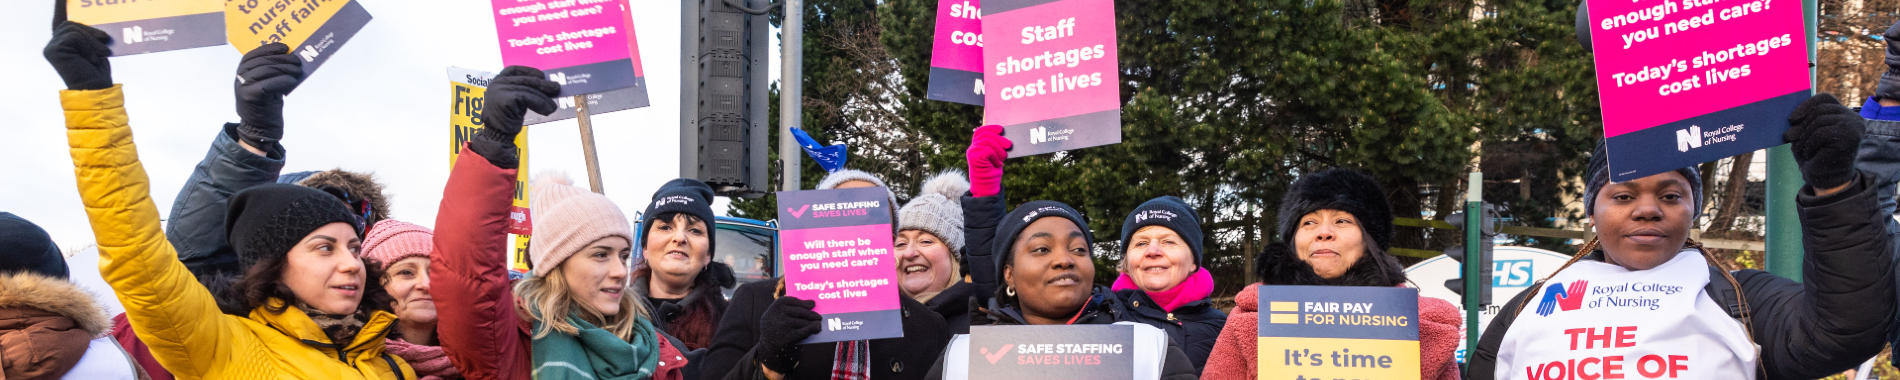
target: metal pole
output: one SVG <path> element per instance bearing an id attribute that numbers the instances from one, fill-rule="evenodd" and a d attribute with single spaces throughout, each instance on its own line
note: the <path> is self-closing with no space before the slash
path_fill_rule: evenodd
<path id="1" fill-rule="evenodd" d="M 782 164 L 783 172 L 781 191 L 793 191 L 801 189 L 800 176 L 802 150 L 789 130 L 800 126 L 802 119 L 802 27 L 803 15 L 802 0 L 784 0 L 784 20 L 781 32 L 782 53 L 781 94 L 780 104 L 781 118 L 780 123 L 779 154 Z"/>
<path id="2" fill-rule="evenodd" d="M 587 167 L 591 190 L 599 194 L 604 194 L 603 186 L 596 153 L 593 131 L 591 127 L 591 120 L 587 105 L 586 94 L 572 96 L 576 109 L 576 119 L 579 125 L 584 154 Z"/>
<path id="3" fill-rule="evenodd" d="M 1469 174 L 1466 202 L 1464 230 L 1465 234 L 1464 245 L 1465 253 L 1462 271 L 1463 287 L 1463 302 L 1466 315 L 1466 341 L 1467 353 L 1478 347 L 1480 328 L 1479 324 L 1482 308 L 1480 281 L 1490 280 L 1486 278 L 1480 278 L 1480 266 L 1483 265 L 1481 241 L 1482 237 L 1482 172 L 1473 172 Z"/>
<path id="4" fill-rule="evenodd" d="M 1803 249 L 1801 226 L 1797 213 L 1796 196 L 1804 184 L 1790 146 L 1785 144 L 1768 149 L 1767 213 L 1766 260 L 1766 269 L 1773 274 L 1800 282 L 1802 278 Z M 1809 61 L 1816 60 L 1818 17 L 1818 6 L 1816 0 L 1803 0 L 1803 6 Z M 1815 66 L 1810 65 L 1811 88 L 1816 74 Z"/>

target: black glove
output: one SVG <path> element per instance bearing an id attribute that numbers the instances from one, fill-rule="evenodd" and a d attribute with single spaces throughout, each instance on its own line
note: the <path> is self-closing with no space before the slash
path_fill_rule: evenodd
<path id="1" fill-rule="evenodd" d="M 97 90 L 109 88 L 113 83 L 108 57 L 112 54 L 107 45 L 113 41 L 111 35 L 98 29 L 79 23 L 61 20 L 57 22 L 51 39 L 43 51 L 43 55 L 60 76 L 70 90 Z"/>
<path id="2" fill-rule="evenodd" d="M 1806 183 L 1818 189 L 1825 189 L 1838 187 L 1854 179 L 1857 169 L 1858 146 L 1866 131 L 1862 117 L 1841 103 L 1832 94 L 1820 93 L 1803 102 L 1789 117 L 1791 128 L 1784 133 L 1784 140 L 1793 145 L 1792 150 Z"/>
<path id="3" fill-rule="evenodd" d="M 1888 70 L 1882 74 L 1876 89 L 1875 96 L 1883 99 L 1900 100 L 1900 41 L 1895 41 L 1896 38 L 1900 38 L 1900 21 L 1896 23 L 1883 33 L 1883 39 L 1886 45 L 1885 54 L 1885 60 Z"/>
<path id="4" fill-rule="evenodd" d="M 244 55 L 237 70 L 237 78 L 234 82 L 237 112 L 240 117 L 239 136 L 233 136 L 258 149 L 269 150 L 283 137 L 283 98 L 297 87 L 305 76 L 300 60 L 289 54 L 289 47 L 281 43 L 270 43 L 254 49 Z"/>
<path id="5" fill-rule="evenodd" d="M 525 66 L 509 66 L 491 80 L 484 95 L 481 123 L 483 127 L 469 143 L 471 150 L 489 160 L 491 164 L 504 169 L 518 168 L 518 154 L 515 149 L 514 140 L 521 130 L 526 112 L 530 110 L 545 116 L 559 109 L 553 98 L 560 95 L 560 85 L 547 79 L 543 71 Z"/>
<path id="6" fill-rule="evenodd" d="M 754 353 L 755 360 L 766 368 L 782 374 L 789 373 L 794 368 L 799 354 L 798 343 L 818 333 L 822 326 L 822 316 L 813 310 L 816 302 L 803 300 L 789 296 L 784 296 L 775 300 L 761 317 L 759 341 Z"/>

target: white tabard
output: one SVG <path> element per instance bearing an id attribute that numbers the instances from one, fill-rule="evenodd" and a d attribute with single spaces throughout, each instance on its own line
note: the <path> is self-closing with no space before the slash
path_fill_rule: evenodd
<path id="1" fill-rule="evenodd" d="M 1696 250 L 1684 250 L 1669 261 L 1651 270 L 1633 271 L 1617 265 L 1594 261 L 1580 261 L 1556 274 L 1534 298 L 1528 300 L 1500 343 L 1495 370 L 1497 379 L 1578 380 L 1621 379 L 1755 379 L 1758 351 L 1739 321 L 1730 317 L 1703 289 L 1711 280 L 1707 264 Z"/>

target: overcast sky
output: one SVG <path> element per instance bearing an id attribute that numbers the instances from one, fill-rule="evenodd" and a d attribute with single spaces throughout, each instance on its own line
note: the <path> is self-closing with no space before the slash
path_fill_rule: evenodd
<path id="1" fill-rule="evenodd" d="M 502 67 L 487 0 L 359 0 L 374 19 L 286 100 L 284 144 L 289 153 L 284 173 L 337 168 L 374 173 L 386 185 L 394 219 L 432 226 L 447 176 L 449 88 L 445 68 L 455 66 L 494 72 Z M 92 244 L 92 234 L 76 189 L 57 92 L 65 86 L 40 53 L 50 35 L 51 1 L 10 7 L 0 25 L 0 70 L 12 74 L 0 96 L 0 109 L 8 118 L 0 128 L 0 210 L 15 213 L 46 228 L 61 246 L 69 250 Z M 168 218 L 171 202 L 224 123 L 237 121 L 231 84 L 240 53 L 229 45 L 112 58 L 114 81 L 124 85 L 130 122 L 160 212 Z M 632 11 L 653 105 L 592 118 L 605 191 L 629 215 L 640 211 L 657 186 L 678 176 L 679 2 L 672 0 L 633 0 Z M 588 186 L 576 122 L 572 120 L 529 126 L 531 171 L 564 170 L 582 187 Z M 777 80 L 777 41 L 773 41 L 772 77 Z M 723 197 L 714 209 L 724 215 Z"/>

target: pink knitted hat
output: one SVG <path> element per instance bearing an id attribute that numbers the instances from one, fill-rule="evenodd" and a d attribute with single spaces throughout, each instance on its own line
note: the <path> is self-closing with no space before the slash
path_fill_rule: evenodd
<path id="1" fill-rule="evenodd" d="M 429 257 L 433 249 L 433 231 L 419 225 L 391 219 L 376 223 L 368 232 L 361 249 L 363 257 L 379 260 L 384 270 L 401 260 L 411 257 Z"/>
<path id="2" fill-rule="evenodd" d="M 572 185 L 572 180 L 562 173 L 544 173 L 536 178 L 530 193 L 531 219 L 534 223 L 534 234 L 529 254 L 532 271 L 531 275 L 537 277 L 544 276 L 569 257 L 599 239 L 614 236 L 623 237 L 630 245 L 634 241 L 630 223 L 619 207 L 606 197 Z"/>

